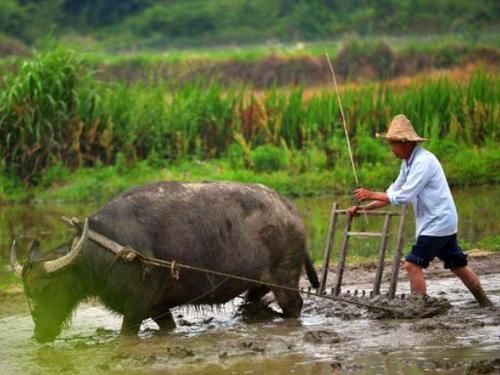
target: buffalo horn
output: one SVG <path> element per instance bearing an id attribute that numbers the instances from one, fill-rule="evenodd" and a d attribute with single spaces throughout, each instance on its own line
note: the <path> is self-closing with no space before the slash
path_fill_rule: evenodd
<path id="1" fill-rule="evenodd" d="M 17 258 L 17 248 L 16 241 L 14 240 L 11 247 L 10 262 L 10 266 L 15 275 L 19 278 L 23 277 L 22 276 L 22 267 L 18 261 Z"/>
<path id="2" fill-rule="evenodd" d="M 36 262 L 39 258 L 41 254 L 39 249 L 40 243 L 36 240 L 32 241 L 32 242 L 28 251 L 28 258 L 30 262 Z"/>
<path id="3" fill-rule="evenodd" d="M 41 264 L 42 268 L 48 273 L 55 272 L 69 265 L 78 255 L 86 243 L 88 236 L 88 219 L 86 219 L 81 237 L 78 241 L 74 240 L 72 244 L 71 249 L 67 254 L 57 259 L 50 261 L 46 261 Z"/>

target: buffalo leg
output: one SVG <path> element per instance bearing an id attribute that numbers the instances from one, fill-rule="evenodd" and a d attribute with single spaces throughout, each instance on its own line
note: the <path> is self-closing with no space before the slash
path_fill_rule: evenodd
<path id="1" fill-rule="evenodd" d="M 301 311 L 303 303 L 302 297 L 300 296 L 299 292 L 295 291 L 286 290 L 278 288 L 274 288 L 273 291 L 277 301 L 283 312 L 283 317 L 290 317 L 295 318 L 300 316 Z"/>
<path id="2" fill-rule="evenodd" d="M 139 330 L 141 324 L 143 319 L 132 315 L 124 315 L 121 328 L 121 334 L 126 335 L 136 335 Z"/>
<path id="3" fill-rule="evenodd" d="M 256 287 L 250 288 L 247 292 L 246 297 L 246 301 L 252 303 L 260 302 L 261 300 L 270 290 L 268 287 L 262 286 L 260 287 Z"/>
<path id="4" fill-rule="evenodd" d="M 176 328 L 176 325 L 171 312 L 167 309 L 166 310 L 160 311 L 158 313 L 151 317 L 158 325 L 161 331 L 170 330 Z"/>

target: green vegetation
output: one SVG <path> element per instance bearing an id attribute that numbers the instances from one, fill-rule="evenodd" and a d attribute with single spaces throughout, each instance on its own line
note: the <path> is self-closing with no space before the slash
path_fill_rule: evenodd
<path id="1" fill-rule="evenodd" d="M 452 58 L 456 63 L 464 56 L 464 52 L 471 52 L 482 49 L 491 50 L 500 46 L 500 34 L 496 32 L 478 34 L 473 40 L 467 34 L 461 33 L 445 34 L 390 36 L 349 34 L 339 38 L 330 37 L 324 40 L 318 41 L 275 43 L 255 43 L 214 47 L 201 46 L 197 47 L 177 47 L 169 46 L 165 49 L 157 50 L 150 49 L 138 50 L 108 51 L 100 45 L 84 46 L 75 41 L 57 41 L 57 45 L 64 45 L 84 51 L 86 60 L 93 66 L 102 67 L 130 66 L 143 69 L 157 65 L 166 64 L 170 65 L 181 62 L 225 62 L 230 61 L 251 64 L 270 57 L 277 57 L 289 59 L 303 57 L 323 57 L 326 49 L 333 58 L 341 50 L 345 48 L 352 49 L 351 44 L 358 51 L 365 54 L 372 53 L 382 43 L 388 45 L 394 55 L 411 56 L 424 53 L 437 60 L 440 54 L 446 54 L 447 59 Z M 53 47 L 53 42 L 49 42 L 47 48 L 44 43 L 37 47 L 43 49 L 49 49 Z"/>
<path id="2" fill-rule="evenodd" d="M 389 0 L 381 1 L 319 0 L 312 1 L 258 0 L 126 0 L 118 2 L 109 0 L 3 0 L 0 5 L 0 202 L 91 202 L 96 205 L 133 186 L 160 180 L 194 181 L 219 180 L 263 183 L 290 197 L 317 196 L 349 192 L 354 186 L 337 100 L 331 88 L 309 95 L 300 84 L 325 87 L 331 80 L 324 56 L 325 49 L 331 54 L 339 81 L 349 83 L 341 92 L 360 181 L 365 186 L 382 190 L 397 175 L 399 163 L 384 142 L 374 139 L 375 132 L 384 132 L 393 115 L 404 112 L 412 121 L 418 133 L 431 139 L 424 145 L 440 158 L 451 186 L 498 184 L 500 165 L 500 82 L 498 71 L 500 36 L 500 7 L 492 0 Z M 44 208 L 37 215 L 31 209 L 15 208 L 0 218 L 2 232 L 0 258 L 0 290 L 20 285 L 18 280 L 5 271 L 9 237 L 20 231 L 11 224 L 40 220 L 48 233 L 59 233 L 44 243 L 47 250 L 67 234 L 64 225 Z M 326 206 L 305 213 L 310 251 L 316 263 L 321 259 L 328 220 Z M 490 65 L 462 78 L 415 78 L 400 86 L 383 81 L 424 71 L 465 65 L 480 60 Z M 478 226 L 477 214 L 472 205 L 491 208 L 480 213 L 493 216 L 490 194 L 484 194 L 481 202 L 464 202 L 460 220 Z M 353 241 L 350 263 L 373 262 L 377 243 Z M 500 236 L 490 235 L 462 243 L 462 247 L 500 251 Z M 79 53 L 60 46 L 72 46 Z"/>
<path id="3" fill-rule="evenodd" d="M 175 167 L 189 161 L 227 160 L 232 175 L 245 179 L 245 173 L 274 172 L 272 186 L 281 185 L 283 190 L 295 195 L 312 193 L 307 182 L 301 187 L 294 187 L 295 176 L 314 174 L 313 186 L 322 191 L 348 186 L 352 180 L 337 101 L 332 92 L 320 92 L 306 100 L 301 88 L 286 90 L 273 89 L 261 95 L 246 91 L 244 87 L 228 88 L 204 80 L 176 88 L 163 81 L 133 84 L 103 82 L 96 79 L 78 54 L 62 49 L 41 53 L 23 64 L 17 75 L 6 74 L 0 93 L 0 156 L 2 174 L 0 191 L 5 198 L 19 180 L 26 186 L 49 186 L 56 181 L 71 178 L 69 173 L 83 167 L 116 166 L 120 175 L 141 161 L 156 169 Z M 342 99 L 347 112 L 350 134 L 362 181 L 379 182 L 388 181 L 394 161 L 384 144 L 373 139 L 375 132 L 383 132 L 393 115 L 403 112 L 412 120 L 417 132 L 431 139 L 427 146 L 443 159 L 452 185 L 497 183 L 500 112 L 500 82 L 497 75 L 478 70 L 469 81 L 459 82 L 444 78 L 413 80 L 405 90 L 384 83 L 364 85 L 343 90 Z M 322 182 L 329 173 L 335 184 Z M 268 177 L 258 176 L 257 181 Z"/>
<path id="4" fill-rule="evenodd" d="M 0 271 L 0 293 L 11 290 L 15 290 L 18 291 L 22 285 L 20 281 L 14 274 L 10 269 L 8 265 L 3 262 L 0 262 L 0 267 L 2 267 L 5 269 Z"/>
<path id="5" fill-rule="evenodd" d="M 2 161 L 10 173 L 23 178 L 27 182 L 33 181 L 38 177 L 40 170 L 64 157 L 68 157 L 68 152 L 61 148 L 68 144 L 67 137 L 72 135 L 68 133 L 68 127 L 78 127 L 74 122 L 78 117 L 77 112 L 92 106 L 93 96 L 85 89 L 85 72 L 82 65 L 73 53 L 51 53 L 44 55 L 40 55 L 37 59 L 24 63 L 18 76 L 10 75 L 5 77 L 5 85 L 8 89 L 0 93 L 0 102 L 2 145 Z"/>
<path id="6" fill-rule="evenodd" d="M 494 1 L 445 0 L 437 1 L 391 0 L 381 1 L 319 0 L 312 1 L 260 0 L 249 1 L 241 0 L 159 0 L 125 0 L 118 2 L 110 0 L 41 0 L 37 1 L 3 0 L 0 5 L 0 32 L 31 44 L 51 32 L 55 37 L 64 36 L 71 40 L 80 39 L 82 43 L 88 43 L 88 36 L 101 41 L 103 45 L 114 50 L 121 48 L 128 49 L 132 45 L 143 47 L 199 46 L 219 44 L 252 43 L 272 40 L 283 41 L 299 41 L 337 38 L 345 33 L 399 35 L 403 34 L 454 33 L 466 32 L 472 40 L 481 32 L 498 30 L 499 9 Z"/>
<path id="7" fill-rule="evenodd" d="M 265 184 L 288 196 L 294 197 L 303 196 L 317 196 L 350 192 L 354 186 L 353 178 L 349 162 L 345 157 L 334 169 L 322 168 L 315 163 L 315 157 L 324 160 L 319 150 L 294 151 L 288 159 L 288 168 L 271 172 L 261 172 L 234 166 L 228 158 L 206 161 L 184 161 L 169 165 L 163 162 L 164 166 L 153 164 L 148 160 L 139 161 L 130 166 L 125 162 L 119 162 L 114 165 L 89 168 L 81 168 L 73 172 L 59 165 L 52 166 L 47 170 L 38 186 L 27 189 L 4 176 L 0 181 L 0 199 L 4 201 L 65 202 L 94 201 L 101 202 L 133 186 L 160 180 L 192 181 L 211 180 L 225 180 Z M 498 183 L 498 169 L 499 161 L 497 147 L 486 147 L 479 150 L 466 151 L 466 166 L 460 153 L 453 155 L 443 155 L 441 158 L 451 186 L 462 186 Z M 399 163 L 386 148 L 383 153 L 385 161 L 373 164 L 367 163 L 358 167 L 359 178 L 363 185 L 381 189 L 386 187 L 397 175 Z M 470 163 L 475 169 L 466 167 Z"/>
<path id="8" fill-rule="evenodd" d="M 169 82 L 169 87 L 180 86 L 200 80 L 208 80 L 226 87 L 238 84 L 246 85 L 256 89 L 268 89 L 272 87 L 286 87 L 302 85 L 309 87 L 323 86 L 332 79 L 325 58 L 325 50 L 331 54 L 339 82 L 370 82 L 390 79 L 403 76 L 409 76 L 436 69 L 462 68 L 478 61 L 493 68 L 500 60 L 499 41 L 498 36 L 488 43 L 467 41 L 458 35 L 451 38 L 446 36 L 419 38 L 381 38 L 373 37 L 361 38 L 353 36 L 337 41 L 310 43 L 300 43 L 278 46 L 212 49 L 183 51 L 170 49 L 164 52 L 110 53 L 85 53 L 86 61 L 96 72 L 99 79 L 110 81 L 148 82 L 159 79 Z M 9 67 L 16 66 L 12 63 L 4 63 Z"/>
<path id="9" fill-rule="evenodd" d="M 500 236 L 498 235 L 490 235 L 483 238 L 482 238 L 477 242 L 473 244 L 465 241 L 462 241 L 461 246 L 462 246 L 467 249 L 481 249 L 479 250 L 487 249 L 487 251 L 496 252 L 500 252 Z"/>
<path id="10" fill-rule="evenodd" d="M 144 51 L 128 50 L 121 52 L 109 51 L 93 44 L 91 52 L 73 41 L 61 43 L 51 39 L 41 45 L 41 51 L 51 51 L 65 45 L 84 51 L 85 65 L 95 72 L 97 78 L 107 81 L 121 81 L 150 83 L 159 79 L 169 83 L 170 88 L 183 86 L 201 80 L 208 80 L 226 87 L 237 84 L 247 85 L 256 89 L 268 89 L 272 87 L 287 87 L 301 85 L 312 87 L 324 86 L 331 79 L 324 52 L 329 51 L 339 82 L 370 82 L 404 76 L 410 76 L 436 69 L 462 68 L 480 62 L 493 70 L 500 60 L 500 33 L 481 34 L 473 40 L 463 34 L 456 34 L 392 37 L 350 35 L 340 39 L 317 42 L 303 42 L 221 47 L 217 48 L 181 49 L 170 48 L 159 51 Z M 29 53 L 27 48 L 21 49 L 9 39 L 5 40 L 0 35 L 0 56 L 12 53 L 11 57 L 0 59 L 0 70 L 17 72 Z"/>
<path id="11" fill-rule="evenodd" d="M 209 80 L 200 80 L 181 85 L 162 80 L 146 79 L 139 83 L 107 82 L 99 79 L 90 68 L 91 64 L 79 54 L 59 48 L 50 52 L 40 53 L 23 62 L 15 72 L 6 74 L 0 86 L 0 201 L 63 202 L 102 202 L 130 187 L 158 180 L 226 180 L 263 183 L 288 196 L 317 196 L 350 191 L 354 186 L 336 97 L 331 89 L 305 95 L 302 88 L 279 89 L 275 87 L 259 94 L 242 85 L 227 87 Z M 363 185 L 382 189 L 396 176 L 399 163 L 391 154 L 386 144 L 374 138 L 374 133 L 383 131 L 394 114 L 404 112 L 411 118 L 418 132 L 431 139 L 425 145 L 441 159 L 451 185 L 495 184 L 499 182 L 500 155 L 498 151 L 500 115 L 499 106 L 500 88 L 498 76 L 481 69 L 463 80 L 448 78 L 410 80 L 403 88 L 387 83 L 347 86 L 341 92 L 360 179 Z M 314 214 L 309 220 L 309 248 L 317 261 L 321 256 L 327 218 Z M 372 260 L 374 245 L 357 244 L 352 262 L 366 262 Z M 498 237 L 489 236 L 474 244 L 493 250 L 498 249 Z M 12 279 L 0 279 L 1 284 L 10 285 Z M 364 48 L 355 45 L 355 55 Z M 373 55 L 376 48 L 364 51 Z"/>

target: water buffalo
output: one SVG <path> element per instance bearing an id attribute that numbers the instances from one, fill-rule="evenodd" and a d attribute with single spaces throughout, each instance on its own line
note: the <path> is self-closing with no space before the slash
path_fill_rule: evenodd
<path id="1" fill-rule="evenodd" d="M 137 333 L 143 319 L 151 318 L 163 329 L 174 328 L 175 324 L 169 309 L 184 304 L 223 304 L 246 291 L 249 299 L 258 299 L 271 289 L 285 317 L 298 317 L 301 311 L 302 299 L 298 292 L 275 287 L 268 288 L 251 282 L 227 278 L 203 272 L 181 269 L 178 280 L 169 269 L 143 265 L 140 261 L 126 262 L 88 238 L 88 227 L 122 245 L 131 247 L 149 256 L 293 288 L 297 288 L 301 271 L 304 265 L 313 288 L 318 288 L 318 279 L 306 251 L 306 239 L 303 220 L 289 201 L 263 185 L 220 182 L 187 183 L 159 182 L 130 190 L 119 195 L 89 217 L 80 237 L 47 253 L 40 253 L 36 247 L 30 250 L 28 260 L 23 267 L 18 264 L 14 245 L 11 254 L 11 266 L 22 278 L 35 326 L 35 339 L 40 342 L 53 341 L 80 301 L 95 296 L 110 310 L 123 315 L 122 333 Z"/>

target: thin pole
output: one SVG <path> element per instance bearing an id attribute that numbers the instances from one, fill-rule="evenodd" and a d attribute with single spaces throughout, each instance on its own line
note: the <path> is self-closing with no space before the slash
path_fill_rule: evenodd
<path id="1" fill-rule="evenodd" d="M 380 287 L 383 273 L 385 256 L 386 248 L 387 248 L 388 232 L 391 220 L 391 215 L 386 215 L 383 228 L 382 234 L 382 238 L 381 243 L 379 249 L 379 255 L 377 269 L 373 289 L 374 295 L 380 295 Z"/>
<path id="2" fill-rule="evenodd" d="M 347 257 L 347 252 L 349 237 L 348 233 L 350 230 L 353 217 L 347 214 L 346 220 L 346 224 L 343 238 L 340 251 L 339 261 L 337 267 L 337 272 L 336 283 L 334 287 L 334 293 L 337 297 L 340 293 L 344 270 Z"/>
<path id="3" fill-rule="evenodd" d="M 329 273 L 329 268 L 330 256 L 334 237 L 336 229 L 338 203 L 334 202 L 331 209 L 329 226 L 325 244 L 323 259 L 322 276 L 320 284 L 320 288 L 317 291 L 321 294 L 325 293 L 328 271 Z"/>
<path id="4" fill-rule="evenodd" d="M 402 258 L 402 249 L 404 241 L 403 237 L 404 231 L 405 222 L 407 211 L 407 205 L 403 205 L 401 212 L 401 215 L 399 227 L 396 243 L 396 249 L 393 262 L 392 278 L 391 279 L 389 291 L 389 298 L 394 299 L 396 292 L 401 256 Z"/>
<path id="5" fill-rule="evenodd" d="M 337 84 L 334 70 L 332 65 L 327 51 L 325 50 L 326 57 L 332 76 L 336 94 L 339 107 L 341 114 L 347 145 L 352 168 L 355 181 L 356 187 L 360 187 L 359 181 L 356 170 L 352 152 L 351 145 L 344 113 Z M 365 222 L 368 223 L 366 213 L 364 214 Z"/>
<path id="6" fill-rule="evenodd" d="M 332 65 L 327 51 L 325 53 L 332 76 L 336 94 L 338 103 L 340 110 L 345 134 L 348 147 L 348 150 L 352 167 L 355 180 L 356 186 L 360 186 L 354 162 L 350 141 L 347 128 L 346 122 L 342 105 L 338 89 L 334 70 Z"/>

